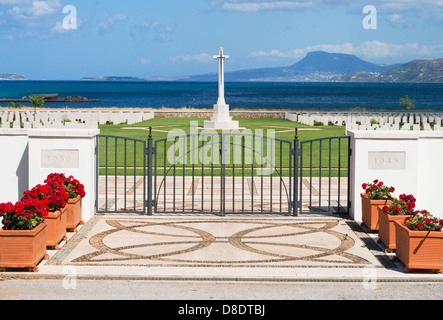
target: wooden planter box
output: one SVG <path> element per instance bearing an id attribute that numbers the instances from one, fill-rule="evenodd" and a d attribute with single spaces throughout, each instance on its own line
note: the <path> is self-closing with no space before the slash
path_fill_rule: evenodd
<path id="1" fill-rule="evenodd" d="M 47 247 L 53 249 L 57 250 L 60 248 L 59 245 L 60 242 L 67 239 L 66 222 L 66 207 L 65 207 L 55 212 L 50 212 L 47 217 L 43 218 L 48 222 L 47 233 Z"/>
<path id="2" fill-rule="evenodd" d="M 73 199 L 69 199 L 66 208 L 67 211 L 66 216 L 67 214 L 66 221 L 66 227 L 67 231 L 72 232 L 76 232 L 79 224 L 85 224 L 82 220 L 82 199 L 79 195 L 78 197 Z"/>
<path id="3" fill-rule="evenodd" d="M 362 192 L 361 196 L 362 202 L 362 218 L 363 224 L 367 227 L 369 232 L 377 232 L 379 229 L 379 218 L 378 207 L 382 208 L 386 205 L 392 204 L 392 200 L 370 200 L 366 194 Z"/>
<path id="4" fill-rule="evenodd" d="M 0 272 L 6 271 L 7 268 L 27 268 L 29 271 L 38 272 L 37 264 L 44 258 L 48 258 L 46 246 L 47 236 L 47 222 L 43 222 L 33 230 L 0 230 Z"/>
<path id="5" fill-rule="evenodd" d="M 442 272 L 443 233 L 443 231 L 412 231 L 407 228 L 401 222 L 395 221 L 396 233 L 396 257 L 406 265 L 404 272 L 409 272 L 413 269 L 429 269 L 434 270 L 438 273 Z"/>
<path id="6" fill-rule="evenodd" d="M 387 247 L 386 252 L 393 252 L 396 248 L 396 236 L 395 221 L 400 221 L 398 222 L 403 223 L 406 218 L 411 215 L 391 215 L 384 213 L 382 207 L 378 207 L 379 215 L 379 240 Z"/>

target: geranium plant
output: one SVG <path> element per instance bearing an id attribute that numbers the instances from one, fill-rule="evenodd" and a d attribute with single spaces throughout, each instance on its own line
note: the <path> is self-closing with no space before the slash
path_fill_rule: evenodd
<path id="1" fill-rule="evenodd" d="M 386 186 L 383 182 L 377 179 L 370 183 L 364 183 L 363 182 L 362 187 L 370 200 L 390 200 L 394 198 L 391 195 L 391 193 L 395 192 L 395 188 L 391 186 L 391 187 Z"/>
<path id="2" fill-rule="evenodd" d="M 415 216 L 411 216 L 406 218 L 404 222 L 404 225 L 411 230 L 420 231 L 441 231 L 443 227 L 443 219 L 439 219 L 433 216 L 426 210 L 422 210 L 417 212 Z"/>
<path id="3" fill-rule="evenodd" d="M 0 218 L 3 218 L 2 222 L 3 224 L 3 230 L 32 230 L 38 226 L 48 214 L 48 208 L 42 200 L 29 198 L 25 198 L 21 202 L 17 202 L 14 206 L 11 202 L 7 203 L 0 204 Z"/>
<path id="4" fill-rule="evenodd" d="M 86 194 L 84 189 L 84 185 L 82 184 L 76 179 L 72 175 L 67 177 L 62 173 L 51 173 L 44 182 L 49 185 L 53 186 L 57 184 L 61 184 L 65 189 L 68 194 L 70 199 L 76 198 L 79 196 L 82 198 L 84 198 Z"/>
<path id="5" fill-rule="evenodd" d="M 44 204 L 48 207 L 48 212 L 55 212 L 66 206 L 69 196 L 64 187 L 60 183 L 56 183 L 53 185 L 46 184 L 44 185 L 38 185 L 30 190 L 25 191 L 23 195 L 22 200 L 23 201 L 27 199 L 37 199 L 42 200 Z"/>
<path id="6" fill-rule="evenodd" d="M 414 215 L 415 204 L 416 200 L 414 196 L 412 195 L 411 195 L 401 194 L 398 199 L 396 198 L 393 199 L 391 204 L 388 205 L 383 207 L 383 212 L 390 215 Z"/>

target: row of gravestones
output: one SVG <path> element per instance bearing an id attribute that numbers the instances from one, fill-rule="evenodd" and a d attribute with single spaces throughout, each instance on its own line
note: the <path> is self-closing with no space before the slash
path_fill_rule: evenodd
<path id="1" fill-rule="evenodd" d="M 301 123 L 306 125 L 313 126 L 317 124 L 346 126 L 346 130 L 437 130 L 443 130 L 442 123 L 443 117 L 443 113 L 434 112 L 422 113 L 396 112 L 398 113 L 372 113 L 374 114 L 363 113 L 288 113 L 285 119 L 292 121 Z"/>
<path id="2" fill-rule="evenodd" d="M 132 111 L 69 111 L 46 111 L 39 110 L 35 112 L 27 110 L 6 110 L 0 112 L 0 127 L 3 128 L 97 128 L 99 124 L 122 124 L 120 123 L 133 124 L 154 118 L 154 112 Z"/>

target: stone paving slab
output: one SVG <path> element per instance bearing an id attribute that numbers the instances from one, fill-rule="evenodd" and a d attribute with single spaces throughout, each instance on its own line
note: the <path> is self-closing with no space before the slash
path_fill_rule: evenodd
<path id="1" fill-rule="evenodd" d="M 60 277 L 73 276 L 92 279 L 199 280 L 234 281 L 366 281 L 375 277 L 379 281 L 443 281 L 443 275 L 424 272 L 404 273 L 401 262 L 392 262 L 374 236 L 364 232 L 356 222 L 334 215 L 309 215 L 297 217 L 266 215 L 232 215 L 223 217 L 210 215 L 159 215 L 150 217 L 134 215 L 98 215 L 81 227 L 77 233 L 69 233 L 68 240 L 63 242 L 60 251 L 49 250 L 50 259 L 41 262 L 37 273 L 6 272 L 2 276 L 17 277 Z"/>

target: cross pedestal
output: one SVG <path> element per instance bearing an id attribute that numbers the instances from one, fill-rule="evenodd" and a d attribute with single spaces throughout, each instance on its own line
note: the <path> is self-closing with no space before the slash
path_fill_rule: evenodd
<path id="1" fill-rule="evenodd" d="M 229 59 L 229 56 L 223 56 L 223 48 L 220 48 L 220 52 L 219 56 L 214 56 L 214 60 L 219 60 L 219 94 L 217 104 L 214 105 L 214 111 L 213 116 L 210 121 L 204 121 L 204 129 L 239 129 L 239 125 L 238 121 L 233 121 L 229 114 L 229 105 L 225 104 L 224 91 L 224 60 Z"/>

